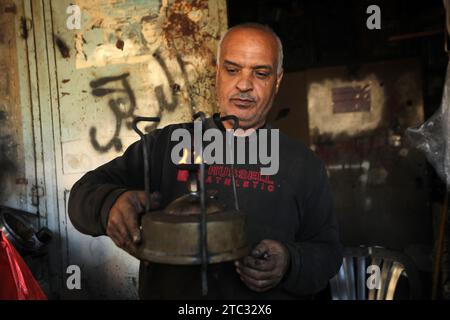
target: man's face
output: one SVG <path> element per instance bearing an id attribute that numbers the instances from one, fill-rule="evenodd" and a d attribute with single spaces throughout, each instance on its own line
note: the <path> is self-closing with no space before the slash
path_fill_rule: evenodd
<path id="1" fill-rule="evenodd" d="M 220 53 L 220 60 L 217 67 L 216 84 L 219 108 L 222 115 L 234 115 L 238 117 L 240 128 L 256 128 L 262 126 L 271 107 L 283 74 L 277 75 L 278 51 L 276 39 L 266 32 L 248 28 L 242 28 L 231 31 L 222 42 Z"/>

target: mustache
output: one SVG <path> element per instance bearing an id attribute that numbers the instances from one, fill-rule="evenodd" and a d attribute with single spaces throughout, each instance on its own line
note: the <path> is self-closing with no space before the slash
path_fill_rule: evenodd
<path id="1" fill-rule="evenodd" d="M 235 94 L 230 97 L 230 100 L 236 99 L 250 101 L 252 102 L 256 102 L 256 98 L 249 94 L 250 93 L 245 92 L 242 92 Z"/>

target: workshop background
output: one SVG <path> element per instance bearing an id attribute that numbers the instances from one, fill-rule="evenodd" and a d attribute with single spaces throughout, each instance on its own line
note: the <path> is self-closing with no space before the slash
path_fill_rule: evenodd
<path id="1" fill-rule="evenodd" d="M 210 114 L 216 110 L 214 91 L 216 45 L 228 27 L 244 22 L 258 22 L 271 26 L 280 37 L 284 46 L 284 80 L 269 117 L 272 123 L 291 136 L 304 142 L 325 161 L 331 181 L 343 244 L 347 247 L 379 246 L 408 255 L 420 275 L 423 299 L 431 298 L 434 280 L 438 298 L 450 298 L 448 238 L 440 255 L 438 248 L 441 213 L 446 211 L 446 188 L 426 159 L 405 137 L 406 128 L 419 126 L 440 107 L 448 63 L 445 1 L 435 0 L 409 1 L 250 0 L 0 0 L 0 86 L 0 224 L 18 226 L 23 222 L 32 226 L 40 241 L 38 246 L 20 237 L 15 240 L 28 264 L 49 298 L 60 299 L 137 299 L 138 261 L 115 246 L 109 238 L 85 236 L 75 230 L 67 216 L 67 202 L 71 187 L 84 173 L 118 156 L 138 137 L 130 127 L 135 116 L 161 116 L 160 126 L 189 120 L 197 110 Z M 381 8 L 381 29 L 369 30 L 366 25 L 368 6 L 376 4 Z M 80 266 L 82 289 L 69 291 L 66 284 L 72 265 Z M 80 21 L 76 20 L 74 4 L 81 9 Z M 437 260 L 440 277 L 435 278 Z M 450 231 L 448 221 L 444 230 Z"/>

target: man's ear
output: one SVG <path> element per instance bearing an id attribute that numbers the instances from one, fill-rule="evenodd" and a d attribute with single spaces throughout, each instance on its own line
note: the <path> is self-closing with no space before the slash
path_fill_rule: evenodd
<path id="1" fill-rule="evenodd" d="M 282 71 L 277 75 L 276 86 L 276 93 L 278 93 L 279 87 L 284 74 L 284 70 L 280 70 Z"/>

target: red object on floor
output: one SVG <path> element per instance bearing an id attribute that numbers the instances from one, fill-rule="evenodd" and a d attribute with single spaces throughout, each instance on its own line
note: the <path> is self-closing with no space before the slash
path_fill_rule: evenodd
<path id="1" fill-rule="evenodd" d="M 47 300 L 47 298 L 41 289 L 28 267 L 14 247 L 8 240 L 4 234 L 0 230 L 0 300 Z"/>

